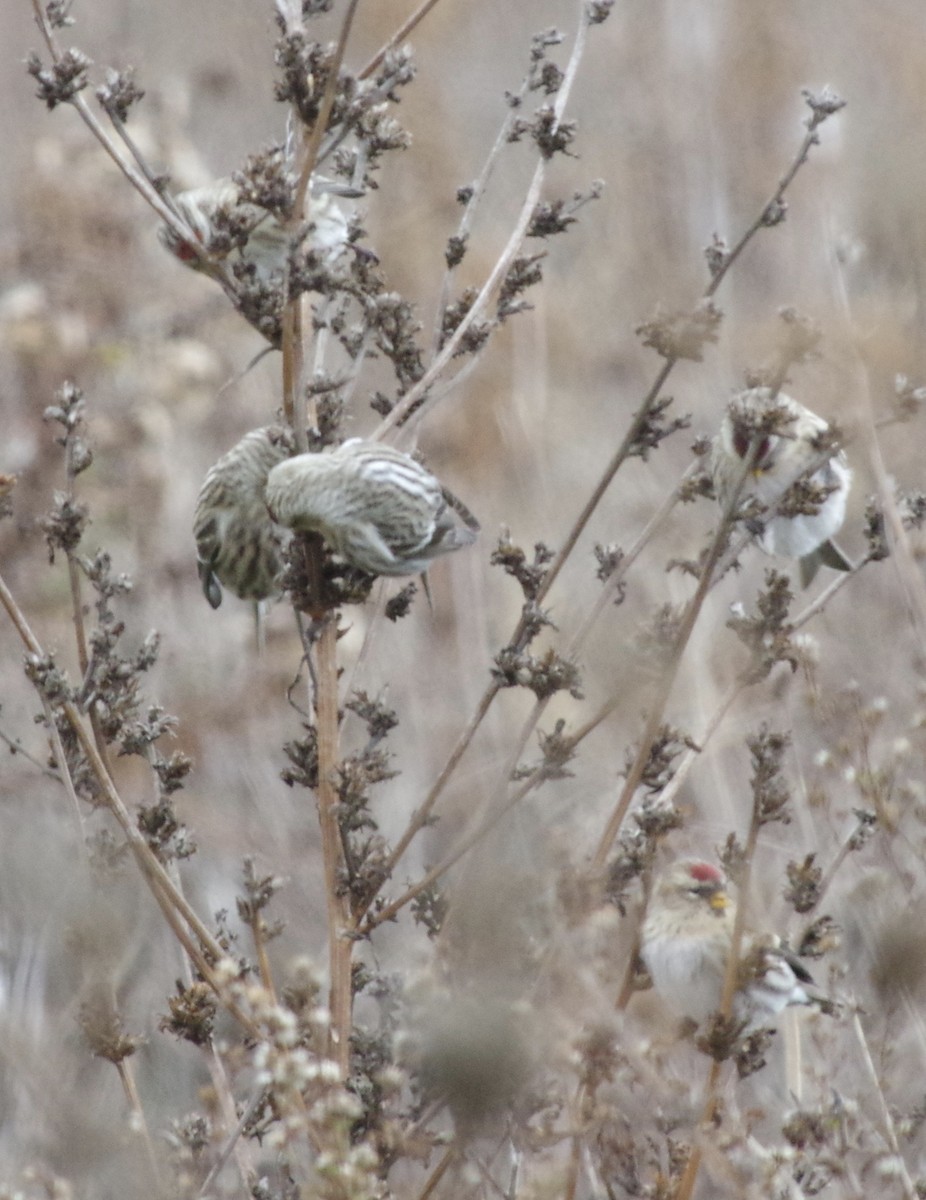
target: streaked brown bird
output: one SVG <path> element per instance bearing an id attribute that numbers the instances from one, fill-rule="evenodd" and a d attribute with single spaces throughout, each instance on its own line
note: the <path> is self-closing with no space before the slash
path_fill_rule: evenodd
<path id="1" fill-rule="evenodd" d="M 265 487 L 269 472 L 292 453 L 293 439 L 287 428 L 273 425 L 256 429 L 248 433 L 209 470 L 202 485 L 197 502 L 193 529 L 197 547 L 198 570 L 204 593 L 213 609 L 222 603 L 222 584 L 240 598 L 258 600 L 267 598 L 279 592 L 278 578 L 282 569 L 282 546 L 289 534 L 271 519 L 265 500 Z"/>
<path id="2" fill-rule="evenodd" d="M 333 450 L 298 455 L 278 464 L 270 471 L 266 488 L 267 507 L 275 520 L 291 530 L 320 533 L 331 549 L 353 566 L 374 575 L 400 576 L 424 572 L 434 558 L 474 543 L 479 527 L 477 520 L 433 475 L 408 455 L 377 442 L 352 439 Z"/>

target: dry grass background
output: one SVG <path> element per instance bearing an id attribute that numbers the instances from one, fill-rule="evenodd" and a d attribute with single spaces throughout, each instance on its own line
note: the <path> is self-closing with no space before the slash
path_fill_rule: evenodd
<path id="1" fill-rule="evenodd" d="M 793 305 L 823 329 L 820 357 L 793 370 L 788 391 L 841 426 L 856 479 L 842 544 L 861 558 L 865 501 L 877 488 L 922 486 L 923 418 L 876 427 L 893 413 L 895 375 L 926 382 L 922 280 L 926 265 L 926 14 L 918 0 L 761 5 L 620 2 L 593 33 L 567 113 L 580 124 L 575 156 L 551 164 L 548 196 L 606 183 L 568 234 L 550 241 L 534 309 L 504 326 L 466 379 L 421 425 L 426 461 L 476 511 L 484 531 L 475 548 L 440 561 L 430 573 L 435 605 L 380 629 L 354 683 L 387 698 L 401 720 L 388 742 L 397 776 L 376 789 L 373 810 L 386 839 L 398 838 L 473 711 L 521 609 L 517 585 L 488 561 L 502 525 L 521 546 L 560 546 L 661 365 L 633 331 L 656 307 L 690 308 L 707 282 L 702 251 L 716 230 L 732 242 L 760 210 L 801 142 L 804 88 L 830 84 L 847 100 L 790 190 L 787 221 L 757 236 L 717 294 L 725 321 L 702 363 L 680 363 L 667 389 L 692 426 L 620 471 L 546 602 L 560 631 L 540 643 L 564 645 L 597 600 L 595 542 L 630 546 L 691 461 L 694 437 L 714 434 L 727 398 L 774 349 L 780 307 Z M 279 355 L 241 374 L 262 343 L 209 280 L 184 271 L 156 243 L 156 221 L 67 108 L 47 114 L 17 61 L 40 42 L 28 4 L 1 9 L 3 146 L 0 324 L 0 471 L 17 474 L 13 519 L 0 528 L 2 574 L 41 641 L 76 671 L 66 568 L 49 565 L 39 522 L 64 479 L 61 456 L 42 414 L 65 378 L 85 390 L 94 466 L 79 482 L 93 517 L 85 546 L 105 546 L 136 586 L 118 606 L 131 645 L 156 627 L 163 647 L 145 692 L 178 718 L 175 743 L 196 765 L 176 803 L 200 850 L 182 869 L 189 898 L 205 917 L 225 908 L 249 953 L 235 910 L 244 855 L 287 881 L 271 912 L 286 925 L 268 951 L 280 981 L 303 955 L 325 969 L 324 891 L 313 797 L 280 781 L 282 746 L 301 730 L 288 694 L 301 650 L 286 603 L 271 610 L 265 654 L 256 656 L 249 606 L 230 597 L 215 614 L 200 595 L 190 526 L 198 485 L 214 459 L 280 406 Z M 677 800 L 685 820 L 666 847 L 712 856 L 732 830 L 744 837 L 751 801 L 746 736 L 764 721 L 793 735 L 783 768 L 793 791 L 792 822 L 762 830 L 753 868 L 755 915 L 797 939 L 807 924 L 782 899 L 786 863 L 812 854 L 835 873 L 822 904 L 842 932 L 814 974 L 847 1008 L 803 1021 L 803 1095 L 787 1096 L 777 1061 L 742 1085 L 724 1084 L 725 1119 L 707 1140 L 698 1196 L 892 1196 L 926 1195 L 924 973 L 926 762 L 921 541 L 914 530 L 902 552 L 854 576 L 807 625 L 807 661 L 742 693 L 687 775 Z M 434 1189 L 439 1196 L 671 1196 L 669 1147 L 694 1138 L 709 1066 L 646 992 L 615 1012 L 640 905 L 639 883 L 629 885 L 627 910 L 580 903 L 586 865 L 617 799 L 626 756 L 642 726 L 642 630 L 660 604 L 682 604 L 694 583 L 665 562 L 697 555 L 718 515 L 705 500 L 678 507 L 630 573 L 624 604 L 605 609 L 580 657 L 585 698 L 555 697 L 541 725 L 576 727 L 613 696 L 616 710 L 581 746 L 570 776 L 532 793 L 448 879 L 449 925 L 434 941 L 404 913 L 357 950 L 357 957 L 400 988 L 419 1031 L 440 995 L 449 1007 L 434 1041 L 459 1036 L 473 1061 L 496 1016 L 524 1059 L 498 1058 L 496 1075 L 524 1070 L 542 1118 L 493 1118 Z M 0 732 L 32 753 L 3 755 L 0 790 L 0 1195 L 122 1197 L 154 1195 L 115 1070 L 90 1054 L 77 1024 L 78 1007 L 106 980 L 129 1032 L 145 1039 L 131 1062 L 165 1180 L 171 1122 L 213 1107 L 205 1052 L 158 1029 L 180 967 L 178 948 L 131 865 L 105 886 L 88 875 L 64 790 L 40 768 L 49 752 L 13 626 L 1 624 Z M 571 38 L 577 4 L 442 0 L 412 37 L 419 72 L 397 112 L 414 144 L 390 157 L 362 213 L 390 285 L 415 302 L 428 331 L 457 214 L 454 192 L 479 172 L 535 31 L 556 24 Z M 135 64 L 148 95 L 132 126 L 151 161 L 172 171 L 177 189 L 229 171 L 282 130 L 283 111 L 271 98 L 273 24 L 270 6 L 231 0 L 152 6 L 101 0 L 78 10 L 73 39 L 99 64 Z M 493 797 L 534 697 L 519 688 L 500 694 L 442 799 L 439 823 L 418 837 L 387 891 L 393 896 L 451 849 Z M 698 742 L 745 656 L 725 624 L 732 601 L 752 607 L 770 561 L 752 549 L 707 599 L 668 706 L 668 718 Z M 523 144 L 501 155 L 460 279 L 481 281 L 500 253 L 534 162 Z M 403 3 L 361 4 L 346 61 L 362 64 L 408 14 Z M 382 1194 L 422 1197 L 442 1149 L 418 1162 L 407 1137 Z M 340 660 L 350 677 L 374 606 L 344 610 Z M 129 806 L 150 800 L 152 784 L 141 760 L 118 760 L 114 778 Z M 573 1101 L 595 1044 L 613 1070 L 584 1108 Z M 816 1115 L 819 1130 L 797 1149 L 780 1132 L 795 1107 Z M 878 818 L 865 847 L 838 859 L 859 808 Z M 229 1049 L 225 1065 L 238 1098 L 248 1098 L 248 1071 Z M 368 434 L 379 420 L 359 399 L 345 430 Z M 249 1195 L 232 1165 L 210 1195 Z M 290 1195 L 255 1146 L 267 1196 Z M 303 1186 L 302 1195 L 354 1195 L 331 1181 Z M 197 1196 L 206 1168 L 166 1193 Z M 358 1018 L 375 1027 L 376 1005 L 364 999 Z M 521 1175 L 511 1184 L 511 1143 L 519 1146 Z M 103 811 L 85 817 L 88 831 L 107 824 Z M 441 1112 L 424 1129 L 453 1128 Z M 217 1037 L 238 1043 L 230 1021 Z"/>

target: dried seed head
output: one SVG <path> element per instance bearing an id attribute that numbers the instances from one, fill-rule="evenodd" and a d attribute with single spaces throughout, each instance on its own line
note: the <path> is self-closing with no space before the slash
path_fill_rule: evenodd
<path id="1" fill-rule="evenodd" d="M 200 490 L 194 520 L 194 534 L 197 546 L 199 573 L 205 596 L 214 609 L 220 605 L 222 596 L 220 582 L 243 599 L 264 599 L 278 591 L 277 579 L 282 568 L 281 549 L 285 532 L 270 519 L 264 497 L 264 490 L 269 472 L 292 452 L 293 445 L 290 433 L 281 426 L 269 426 L 250 431 L 210 469 Z"/>
<path id="2" fill-rule="evenodd" d="M 266 492 L 267 506 L 275 519 L 292 530 L 319 532 L 333 550 L 353 566 L 376 575 L 406 575 L 425 571 L 433 558 L 473 543 L 479 527 L 474 517 L 428 471 L 409 456 L 379 443 L 352 439 L 331 452 L 299 455 L 275 466 L 268 477 Z"/>

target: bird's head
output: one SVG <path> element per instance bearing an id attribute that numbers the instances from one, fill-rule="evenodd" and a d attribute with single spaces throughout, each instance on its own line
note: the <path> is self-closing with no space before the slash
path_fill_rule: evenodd
<path id="1" fill-rule="evenodd" d="M 662 899 L 673 899 L 700 908 L 706 908 L 719 915 L 724 913 L 731 902 L 725 887 L 725 878 L 720 869 L 709 862 L 685 859 L 676 863 L 663 874 L 657 884 L 656 891 Z"/>
<path id="2" fill-rule="evenodd" d="M 773 470 L 786 443 L 795 439 L 795 427 L 802 409 L 788 396 L 768 388 L 753 388 L 739 394 L 729 403 L 722 427 L 722 439 L 728 454 L 749 463 L 751 473 L 757 476 Z"/>

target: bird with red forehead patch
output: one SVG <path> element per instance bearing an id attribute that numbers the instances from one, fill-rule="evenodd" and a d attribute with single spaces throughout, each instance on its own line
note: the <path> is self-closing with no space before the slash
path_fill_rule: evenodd
<path id="1" fill-rule="evenodd" d="M 721 870 L 709 862 L 683 858 L 673 864 L 656 879 L 641 933 L 641 954 L 657 992 L 675 1013 L 701 1024 L 720 1009 L 724 978 L 731 948 L 736 908 Z M 786 1005 L 812 1003 L 803 984 L 812 982 L 804 967 L 774 939 L 746 931 L 741 944 L 740 962 L 749 964 L 748 979 L 740 983 L 734 999 L 733 1016 L 749 1030 L 768 1025 Z"/>
<path id="2" fill-rule="evenodd" d="M 190 268 L 209 274 L 215 274 L 214 263 L 225 263 L 229 266 L 242 262 L 252 267 L 257 281 L 281 283 L 291 245 L 313 252 L 328 266 L 339 256 L 348 244 L 349 222 L 334 199 L 334 195 L 357 197 L 359 190 L 328 180 L 312 180 L 309 219 L 303 230 L 291 231 L 285 227 L 278 214 L 242 198 L 242 188 L 230 178 L 222 178 L 204 186 L 179 193 L 172 197 L 172 204 L 193 235 L 192 239 L 183 239 L 172 226 L 164 225 L 157 231 L 160 242 L 173 256 Z"/>
<path id="3" fill-rule="evenodd" d="M 844 453 L 822 449 L 829 426 L 827 422 L 788 396 L 768 388 L 753 388 L 737 394 L 729 405 L 712 446 L 711 469 L 719 502 L 726 506 L 746 466 L 746 477 L 738 498 L 742 502 L 754 499 L 765 512 L 758 520 L 757 542 L 766 553 L 799 559 L 802 585 L 807 587 L 822 564 L 846 572 L 853 566 L 832 540 L 844 522 L 851 475 Z M 797 497 L 795 484 L 810 485 L 814 494 Z"/>

